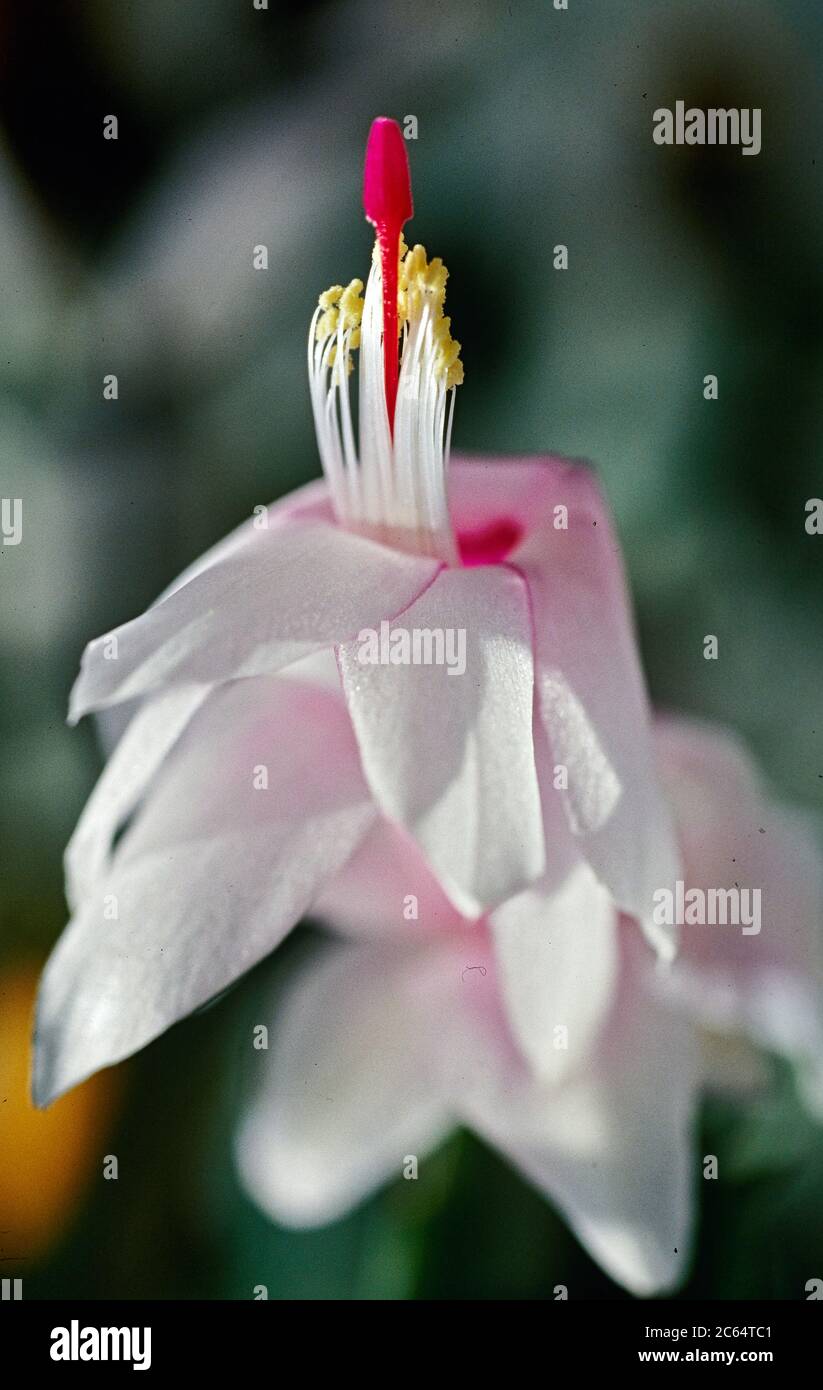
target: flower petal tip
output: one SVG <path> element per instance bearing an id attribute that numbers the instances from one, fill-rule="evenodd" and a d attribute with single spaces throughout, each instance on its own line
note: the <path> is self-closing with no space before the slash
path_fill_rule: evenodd
<path id="1" fill-rule="evenodd" d="M 33 1048 L 33 1059 L 30 1086 L 32 1104 L 39 1110 L 44 1110 L 51 1106 L 68 1087 L 56 1084 L 53 1072 L 52 1060 L 48 1054 L 49 1050 L 38 1037 L 36 1031 Z"/>

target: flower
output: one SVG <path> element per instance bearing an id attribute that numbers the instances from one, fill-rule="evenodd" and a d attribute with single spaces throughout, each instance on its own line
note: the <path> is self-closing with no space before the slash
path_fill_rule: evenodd
<path id="1" fill-rule="evenodd" d="M 699 1084 L 714 1079 L 702 1043 L 704 1027 L 740 1032 L 809 1066 L 816 1051 L 819 1077 L 822 1036 L 819 979 L 813 972 L 815 937 L 823 912 L 819 851 L 800 817 L 764 800 L 745 756 L 727 736 L 686 722 L 666 720 L 655 731 L 661 769 L 675 802 L 686 886 L 724 885 L 736 875 L 762 890 L 765 914 L 760 935 L 745 935 L 729 924 L 685 929 L 682 959 L 661 971 L 625 917 L 574 876 L 565 895 L 543 900 L 528 890 L 477 925 L 461 920 L 412 846 L 385 828 L 376 829 L 322 903 L 330 922 L 360 939 L 328 944 L 291 979 L 272 1025 L 269 1053 L 257 1055 L 265 1071 L 237 1138 L 238 1165 L 245 1187 L 264 1210 L 284 1225 L 314 1226 L 334 1219 L 401 1170 L 407 1156 L 423 1157 L 457 1125 L 468 1126 L 492 1144 L 559 1207 L 584 1245 L 610 1276 L 641 1297 L 677 1284 L 686 1269 L 693 1217 L 693 1125 Z M 412 886 L 419 899 L 419 921 L 403 922 L 403 903 Z M 531 1039 L 518 1036 L 513 1023 L 529 1006 Z M 521 953 L 531 962 L 531 977 L 509 970 Z"/>
<path id="2" fill-rule="evenodd" d="M 652 920 L 652 889 L 677 878 L 677 849 L 653 765 L 648 711 L 616 541 L 597 485 L 587 467 L 556 459 L 460 460 L 447 477 L 452 400 L 463 370 L 444 310 L 446 270 L 417 246 L 407 250 L 401 233 L 412 207 L 404 141 L 395 123 L 381 119 L 373 125 L 367 153 L 364 203 L 378 237 L 363 301 L 359 280 L 321 295 L 308 342 L 310 392 L 325 478 L 265 509 L 191 567 L 146 613 L 89 644 L 71 697 L 70 719 L 124 705 L 130 720 L 83 814 L 67 851 L 67 894 L 73 916 L 44 973 L 36 1027 L 35 1093 L 42 1104 L 96 1069 L 127 1056 L 231 983 L 277 945 L 382 820 L 414 840 L 446 897 L 466 917 L 478 918 L 530 888 L 543 902 L 576 873 L 592 900 L 604 892 L 638 921 L 663 955 L 672 955 L 673 933 Z M 450 630 L 465 635 L 465 673 L 458 678 L 438 664 L 364 664 L 358 636 L 387 622 L 422 634 Z M 349 375 L 356 350 L 360 358 L 359 453 L 349 409 Z"/>

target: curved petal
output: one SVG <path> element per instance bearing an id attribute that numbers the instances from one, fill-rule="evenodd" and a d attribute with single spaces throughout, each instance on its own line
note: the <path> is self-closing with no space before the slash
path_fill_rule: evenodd
<path id="1" fill-rule="evenodd" d="M 269 504 L 265 509 L 265 519 L 255 516 L 247 517 L 227 535 L 223 537 L 195 560 L 166 588 L 155 602 L 159 603 L 217 562 L 222 561 L 254 539 L 261 527 L 265 530 L 281 527 L 295 520 L 315 520 L 334 524 L 334 514 L 325 479 L 315 479 Z"/>
<path id="2" fill-rule="evenodd" d="M 253 1199 L 274 1219 L 289 1226 L 315 1226 L 334 1220 L 386 1181 L 401 1175 L 406 1155 L 424 1156 L 453 1126 L 441 1059 L 450 1042 L 442 1024 L 450 1017 L 454 978 L 443 951 L 402 948 L 397 942 L 390 951 L 375 948 L 331 947 L 320 962 L 313 958 L 292 983 L 275 1016 L 269 1053 L 258 1053 L 263 1074 L 235 1144 L 240 1176 Z"/>
<path id="3" fill-rule="evenodd" d="M 465 637 L 465 671 L 438 664 L 363 664 L 364 647 L 356 641 L 341 646 L 339 658 L 344 689 L 360 747 L 366 776 L 382 810 L 412 833 L 460 912 L 474 918 L 539 877 L 546 862 L 532 732 L 533 671 L 528 600 L 521 579 L 503 567 L 444 570 L 394 627 L 405 632 L 447 630 Z"/>
<path id="4" fill-rule="evenodd" d="M 792 1057 L 800 1067 L 806 1094 L 817 1110 L 823 1110 L 823 975 L 821 959 L 823 940 L 823 865 L 818 830 L 809 817 L 769 800 L 761 787 L 753 765 L 739 742 L 725 731 L 687 719 L 659 719 L 655 737 L 663 779 L 673 806 L 684 859 L 683 890 L 716 891 L 722 898 L 731 890 L 730 908 L 721 901 L 716 915 L 733 917 L 735 894 L 740 893 L 740 922 L 684 926 L 681 956 L 666 985 L 709 1027 L 723 1033 L 743 1033 L 754 1042 Z"/>
<path id="5" fill-rule="evenodd" d="M 526 890 L 498 908 L 490 919 L 501 987 L 512 1031 L 538 1077 L 554 1082 L 585 1065 L 610 1009 L 617 978 L 617 919 L 611 897 L 587 865 L 581 865 L 558 891 L 549 892 L 541 888 Z"/>
<path id="6" fill-rule="evenodd" d="M 674 953 L 674 936 L 653 923 L 654 890 L 675 883 L 679 862 L 671 820 L 657 780 L 648 707 L 618 547 L 602 497 L 588 468 L 548 460 L 543 466 L 543 498 L 530 531 L 508 562 L 526 577 L 534 613 L 535 673 L 539 710 L 555 764 L 567 768 L 568 789 L 563 797 L 570 825 L 588 862 L 612 893 L 618 907 L 638 918 L 655 946 L 669 959 Z"/>
<path id="7" fill-rule="evenodd" d="M 114 837 L 140 800 L 146 788 L 190 720 L 208 694 L 208 686 L 181 685 L 162 693 L 139 708 L 134 714 L 118 742 L 82 813 L 65 853 L 66 894 L 70 909 L 75 910 L 108 868 Z"/>
<path id="8" fill-rule="evenodd" d="M 439 563 L 429 558 L 405 555 L 321 521 L 301 519 L 231 539 L 219 555 L 139 617 L 88 644 L 71 698 L 70 720 L 75 723 L 84 713 L 148 693 L 169 682 L 217 682 L 273 672 L 322 648 L 332 646 L 408 606 L 433 579 Z"/>
<path id="9" fill-rule="evenodd" d="M 508 1155 L 524 1174 L 560 1206 L 581 1241 L 611 1277 L 641 1297 L 672 1287 L 683 1276 L 692 1226 L 692 1134 L 698 1063 L 695 1033 L 688 1023 L 658 1001 L 644 979 L 646 963 L 638 956 L 643 947 L 628 934 L 621 942 L 621 985 L 603 1038 L 589 1066 L 556 1087 L 528 1080 L 514 1069 L 481 1098 L 472 1093 L 463 1109 L 464 1119 Z"/>
<path id="10" fill-rule="evenodd" d="M 140 697 L 101 710 L 96 719 L 98 738 L 109 759 L 86 805 L 66 851 L 65 862 L 67 900 L 72 911 L 107 866 L 114 836 L 136 807 L 150 781 L 194 713 L 209 693 L 209 685 L 181 684 L 150 697 Z M 298 517 L 323 517 L 330 512 L 325 481 L 306 485 L 267 509 L 267 525 L 281 526 Z M 341 682 L 332 648 L 321 649 L 284 669 L 283 675 L 339 692 Z M 254 522 L 249 519 L 190 566 L 159 599 L 158 603 L 236 549 L 246 545 L 254 537 Z"/>
<path id="11" fill-rule="evenodd" d="M 190 723 L 136 819 L 119 845 L 109 874 L 84 901 L 55 948 L 43 975 L 37 1015 L 34 1091 L 42 1105 L 95 1070 L 129 1055 L 227 986 L 274 947 L 308 907 L 325 878 L 337 872 L 371 825 L 375 812 L 360 770 L 356 746 L 342 701 L 290 681 L 262 678 L 230 684 L 213 693 Z"/>

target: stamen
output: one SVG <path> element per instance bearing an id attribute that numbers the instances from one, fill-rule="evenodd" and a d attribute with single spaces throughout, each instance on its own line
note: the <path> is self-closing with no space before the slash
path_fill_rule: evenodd
<path id="1" fill-rule="evenodd" d="M 464 380 L 459 343 L 452 339 L 444 305 L 448 272 L 439 257 L 429 261 L 423 246 L 406 247 L 400 228 L 411 205 L 405 150 L 398 127 L 383 119 L 373 126 L 367 158 L 365 202 L 378 234 L 364 296 L 361 280 L 331 287 L 320 296 L 310 329 L 308 359 L 311 399 L 320 455 L 338 522 L 397 548 L 457 563 L 461 561 L 449 518 L 446 482 L 454 404 L 454 388 Z M 360 347 L 359 385 L 359 458 L 349 398 L 352 352 Z M 387 259 L 385 229 L 393 225 L 393 252 Z M 401 143 L 402 166 L 397 154 L 395 136 Z M 388 275 L 394 290 L 388 296 L 385 281 Z"/>

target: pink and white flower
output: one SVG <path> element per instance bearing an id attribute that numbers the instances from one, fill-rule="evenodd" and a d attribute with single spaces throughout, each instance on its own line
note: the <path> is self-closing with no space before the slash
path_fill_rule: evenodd
<path id="1" fill-rule="evenodd" d="M 250 521 L 192 566 L 147 612 L 88 645 L 71 701 L 71 719 L 121 706 L 132 714 L 66 851 L 67 893 L 73 916 L 45 971 L 37 1016 L 34 1094 L 44 1104 L 91 1072 L 129 1055 L 220 991 L 276 946 L 380 823 L 415 844 L 445 900 L 468 919 L 500 909 L 516 917 L 525 893 L 563 916 L 585 902 L 589 918 L 605 918 L 609 902 L 635 918 L 663 956 L 673 955 L 673 935 L 654 926 L 652 890 L 678 876 L 677 847 L 654 767 L 647 706 L 617 545 L 605 505 L 588 468 L 556 459 L 461 460 L 448 472 L 451 413 L 462 369 L 443 309 L 446 271 L 419 246 L 406 251 L 400 229 L 412 210 L 405 147 L 394 122 L 374 125 L 367 155 L 365 202 L 378 242 L 363 300 L 359 280 L 321 295 L 309 342 L 310 388 L 325 482 L 311 484 Z M 439 666 L 362 665 L 357 634 L 386 620 L 415 629 L 457 628 L 467 633 L 466 672 L 457 680 Z M 552 1066 L 527 1005 L 540 971 L 525 948 L 502 959 L 516 1030 L 544 1068 Z M 616 954 L 606 951 L 587 987 L 593 1021 L 618 976 Z M 349 369 L 360 344 L 359 447 L 348 406 Z"/>
<path id="2" fill-rule="evenodd" d="M 767 801 L 743 752 L 723 733 L 668 719 L 656 727 L 657 756 L 675 807 L 687 888 L 744 882 L 761 887 L 765 915 L 757 937 L 722 925 L 685 928 L 681 959 L 661 971 L 634 929 L 585 868 L 574 870 L 564 891 L 547 898 L 528 889 L 478 923 L 462 920 L 408 839 L 384 825 L 376 828 L 318 905 L 331 923 L 357 939 L 325 946 L 290 982 L 273 1021 L 269 1053 L 256 1054 L 264 1073 L 237 1140 L 238 1167 L 249 1192 L 272 1217 L 285 1225 L 312 1226 L 332 1220 L 401 1171 L 408 1154 L 421 1160 L 457 1125 L 467 1126 L 490 1142 L 561 1209 L 581 1241 L 612 1277 L 640 1296 L 676 1285 L 687 1267 L 698 1165 L 692 1128 L 699 1087 L 717 1080 L 708 1037 L 718 1032 L 788 1054 L 799 1066 L 802 1087 L 819 1098 L 823 1047 L 819 964 L 816 959 L 823 908 L 820 851 L 805 819 Z M 409 892 L 417 896 L 418 921 L 404 920 Z"/>

